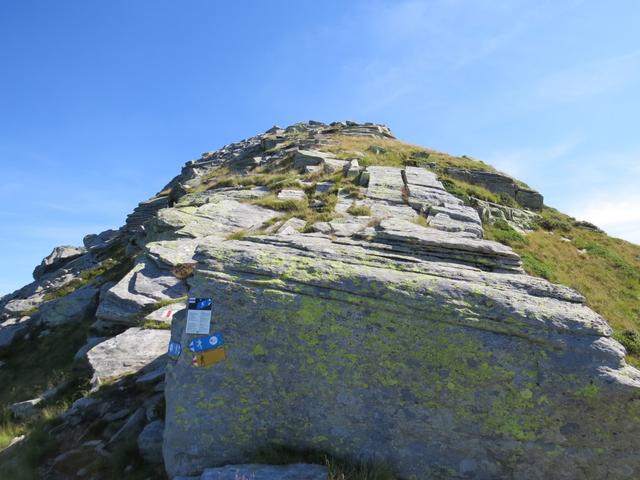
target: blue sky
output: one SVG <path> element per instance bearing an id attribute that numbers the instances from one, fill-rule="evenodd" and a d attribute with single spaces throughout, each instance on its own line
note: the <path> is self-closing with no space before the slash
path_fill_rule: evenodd
<path id="1" fill-rule="evenodd" d="M 615 235 L 640 244 L 640 33 L 640 3 L 634 1 L 470 1 L 271 1 L 63 0 L 55 2 L 22 0 L 0 2 L 0 290 L 4 294 L 30 281 L 31 269 L 57 244 L 80 244 L 84 234 L 120 226 L 136 204 L 159 190 L 187 160 L 228 143 L 261 132 L 275 124 L 286 125 L 307 119 L 372 121 L 388 124 L 399 138 L 455 154 L 467 154 L 486 161 L 540 189 L 549 205 L 596 223 Z"/>

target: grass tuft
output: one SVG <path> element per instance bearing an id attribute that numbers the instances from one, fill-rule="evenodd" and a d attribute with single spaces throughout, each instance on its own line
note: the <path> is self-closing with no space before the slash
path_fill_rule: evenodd
<path id="1" fill-rule="evenodd" d="M 361 204 L 362 205 L 358 205 L 354 202 L 347 210 L 347 214 L 348 213 L 355 216 L 370 216 L 372 212 L 371 211 L 370 206 Z"/>

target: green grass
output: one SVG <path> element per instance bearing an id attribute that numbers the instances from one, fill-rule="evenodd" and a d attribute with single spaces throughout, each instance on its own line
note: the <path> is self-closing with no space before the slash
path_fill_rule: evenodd
<path id="1" fill-rule="evenodd" d="M 349 184 L 344 186 L 340 189 L 340 193 L 350 198 L 361 199 L 365 198 L 364 190 L 360 187 L 354 184 Z"/>
<path id="2" fill-rule="evenodd" d="M 56 421 L 56 417 L 74 401 L 85 393 L 88 387 L 88 379 L 73 371 L 73 357 L 79 348 L 85 343 L 90 321 L 81 322 L 52 328 L 49 335 L 39 339 L 23 340 L 3 354 L 2 360 L 7 362 L 0 371 L 0 449 L 6 447 L 15 436 L 26 434 L 28 439 L 9 455 L 4 455 L 0 463 L 0 478 L 23 479 L 36 478 L 36 470 L 46 457 L 55 451 L 56 443 L 46 432 L 47 427 Z M 26 421 L 15 419 L 10 413 L 7 407 L 13 403 L 37 397 L 48 389 L 59 385 L 66 381 L 70 381 L 69 385 L 54 398 L 45 403 L 40 410 L 40 416 Z"/>
<path id="3" fill-rule="evenodd" d="M 170 323 L 157 320 L 145 320 L 143 324 L 142 323 L 142 328 L 146 329 L 165 330 L 169 330 L 171 329 L 171 325 Z"/>
<path id="4" fill-rule="evenodd" d="M 437 177 L 442 183 L 444 187 L 448 192 L 464 201 L 467 206 L 472 204 L 471 196 L 472 197 L 498 204 L 505 204 L 503 198 L 481 186 L 475 185 L 455 179 L 442 174 Z M 507 202 L 512 206 L 515 202 L 515 200 Z M 510 199 L 511 197 L 505 196 Z"/>
<path id="5" fill-rule="evenodd" d="M 408 166 L 434 166 L 438 169 L 443 169 L 447 167 L 453 167 L 489 171 L 495 171 L 492 167 L 485 163 L 465 156 L 459 157 L 403 142 L 396 139 L 382 138 L 372 139 L 368 137 L 336 135 L 331 135 L 333 144 L 319 147 L 323 151 L 335 154 L 338 158 L 345 159 L 357 158 L 361 166 L 376 165 L 401 167 Z M 380 153 L 376 153 L 373 149 L 368 149 L 373 145 L 380 147 Z"/>
<path id="6" fill-rule="evenodd" d="M 223 239 L 228 240 L 240 240 L 251 234 L 255 234 L 257 232 L 249 232 L 251 231 L 244 229 L 242 229 L 235 232 L 229 234 Z"/>
<path id="7" fill-rule="evenodd" d="M 273 195 L 268 195 L 251 201 L 252 204 L 257 205 L 274 210 L 294 213 L 301 212 L 305 212 L 308 207 L 308 203 L 306 200 L 280 199 Z"/>
<path id="8" fill-rule="evenodd" d="M 568 232 L 572 230 L 575 219 L 572 218 L 554 209 L 549 207 L 545 207 L 539 212 L 540 216 L 536 222 L 537 226 L 542 229 L 553 232 L 553 231 Z"/>
<path id="9" fill-rule="evenodd" d="M 348 213 L 355 216 L 370 216 L 372 212 L 371 211 L 370 207 L 367 205 L 358 205 L 354 202 L 347 210 L 347 214 Z"/>
<path id="10" fill-rule="evenodd" d="M 94 282 L 101 284 L 110 281 L 118 281 L 129 271 L 133 268 L 133 261 L 124 254 L 124 245 L 116 244 L 104 253 L 106 257 L 101 263 L 93 268 L 80 272 L 77 278 L 72 280 L 55 291 L 47 293 L 44 297 L 45 302 L 61 298 L 72 293 L 78 289 L 88 285 Z"/>
<path id="11" fill-rule="evenodd" d="M 528 242 L 526 237 L 514 229 L 504 220 L 498 220 L 491 224 L 486 224 L 483 226 L 486 239 L 496 241 L 512 247 L 519 245 L 526 245 Z"/>
<path id="12" fill-rule="evenodd" d="M 416 215 L 412 220 L 412 222 L 416 224 L 424 227 L 428 227 L 429 226 L 429 222 L 428 221 L 424 216 L 420 215 Z"/>
<path id="13" fill-rule="evenodd" d="M 544 278 L 552 282 L 566 285 L 573 288 L 585 296 L 588 305 L 605 318 L 614 329 L 615 337 L 627 347 L 629 353 L 628 362 L 640 366 L 640 288 L 640 246 L 610 237 L 603 233 L 575 227 L 571 218 L 554 210 L 546 208 L 542 211 L 543 217 L 538 229 L 524 236 L 497 223 L 492 226 L 484 225 L 486 237 L 511 246 L 521 256 L 526 273 Z"/>

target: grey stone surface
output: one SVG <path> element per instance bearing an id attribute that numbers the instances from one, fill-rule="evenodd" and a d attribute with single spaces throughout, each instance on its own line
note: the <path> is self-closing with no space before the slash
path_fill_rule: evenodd
<path id="1" fill-rule="evenodd" d="M 83 239 L 83 243 L 86 250 L 92 252 L 97 252 L 102 251 L 110 247 L 120 239 L 122 234 L 119 230 L 109 229 L 97 234 L 92 234 L 86 235 Z"/>
<path id="2" fill-rule="evenodd" d="M 309 166 L 320 166 L 324 164 L 326 160 L 331 159 L 335 159 L 335 156 L 331 154 L 313 150 L 301 150 L 296 151 L 293 164 L 295 169 L 303 170 Z"/>
<path id="3" fill-rule="evenodd" d="M 298 218 L 294 217 L 289 219 L 285 222 L 277 229 L 276 233 L 280 235 L 285 235 L 298 233 L 300 231 L 305 227 L 307 222 Z"/>
<path id="4" fill-rule="evenodd" d="M 148 463 L 154 465 L 163 463 L 162 449 L 164 426 L 164 422 L 161 420 L 156 420 L 148 424 L 147 424 L 137 438 L 138 449 L 143 459 Z"/>
<path id="5" fill-rule="evenodd" d="M 34 323 L 34 321 L 29 317 L 23 317 L 19 318 L 12 318 L 5 321 L 0 324 L 0 349 L 9 347 L 26 334 Z"/>
<path id="6" fill-rule="evenodd" d="M 207 466 L 235 462 L 247 452 L 274 443 L 380 460 L 402 477 L 431 478 L 448 471 L 446 478 L 492 478 L 573 479 L 588 471 L 591 479 L 601 478 L 612 472 L 638 472 L 640 465 L 633 446 L 638 426 L 631 420 L 640 410 L 636 399 L 640 388 L 640 372 L 624 364 L 624 349 L 610 337 L 612 331 L 601 317 L 584 305 L 584 299 L 572 290 L 521 274 L 517 255 L 501 244 L 459 236 L 390 218 L 383 221 L 367 235 L 330 239 L 321 234 L 254 237 L 234 242 L 203 242 L 196 251 L 197 268 L 189 295 L 217 298 L 212 322 L 225 337 L 226 360 L 202 369 L 193 366 L 188 353 L 168 364 L 165 390 L 167 405 L 164 454 L 169 475 L 199 475 Z M 173 319 L 172 338 L 182 344 L 184 353 L 192 336 L 185 334 L 183 313 Z M 615 468 L 597 458 L 616 458 Z"/>
<path id="7" fill-rule="evenodd" d="M 513 178 L 499 172 L 490 172 L 475 170 L 470 170 L 450 167 L 446 169 L 447 174 L 453 178 L 469 183 L 479 185 L 497 194 L 506 194 L 510 196 L 520 203 L 523 207 L 537 210 L 542 208 L 544 200 L 542 195 L 538 192 L 529 188 L 522 186 Z"/>
<path id="8" fill-rule="evenodd" d="M 278 192 L 277 198 L 281 199 L 290 200 L 306 200 L 306 195 L 304 191 L 295 189 L 285 189 Z"/>
<path id="9" fill-rule="evenodd" d="M 124 332 L 93 347 L 87 354 L 88 361 L 93 371 L 92 385 L 97 386 L 109 380 L 116 379 L 129 374 L 135 373 L 154 362 L 164 362 L 170 335 L 169 331 L 163 330 L 148 330 L 137 328 L 130 328 Z"/>
<path id="10" fill-rule="evenodd" d="M 107 337 L 89 337 L 84 345 L 78 350 L 74 356 L 74 361 L 80 361 L 86 359 L 87 354 L 93 347 L 106 340 L 107 340 Z"/>
<path id="11" fill-rule="evenodd" d="M 181 301 L 176 303 L 172 303 L 168 305 L 165 305 L 155 310 L 149 314 L 145 316 L 145 320 L 164 322 L 169 326 L 175 314 L 185 309 L 186 309 L 186 301 Z"/>
<path id="12" fill-rule="evenodd" d="M 107 443 L 107 448 L 125 442 L 136 441 L 138 436 L 144 427 L 146 420 L 145 409 L 141 407 L 136 410 L 127 420 L 121 428 L 111 437 Z"/>
<path id="13" fill-rule="evenodd" d="M 211 197 L 209 202 L 197 207 L 189 206 L 160 210 L 150 229 L 155 232 L 153 239 L 161 240 L 188 237 L 195 238 L 213 235 L 224 236 L 239 230 L 254 230 L 260 228 L 265 221 L 277 215 L 277 212 L 253 205 L 218 196 Z"/>
<path id="14" fill-rule="evenodd" d="M 515 208 L 505 206 L 477 199 L 473 199 L 476 206 L 476 210 L 484 222 L 491 224 L 498 220 L 502 220 L 506 222 L 514 229 L 522 233 L 535 229 L 535 224 L 539 217 L 537 213 L 525 209 Z"/>
<path id="15" fill-rule="evenodd" d="M 42 276 L 55 270 L 63 266 L 67 263 L 85 253 L 85 249 L 80 247 L 68 246 L 58 246 L 53 249 L 52 253 L 43 259 L 40 265 L 36 267 L 33 273 L 34 280 L 39 280 Z"/>
<path id="16" fill-rule="evenodd" d="M 44 303 L 39 309 L 41 322 L 47 325 L 55 326 L 73 322 L 78 322 L 93 316 L 97 308 L 99 291 L 98 289 L 92 286 L 86 286 L 75 291 L 56 300 Z"/>
<path id="17" fill-rule="evenodd" d="M 107 291 L 97 310 L 96 315 L 98 319 L 116 324 L 137 325 L 143 319 L 140 315 L 144 308 L 155 305 L 159 302 L 184 297 L 186 293 L 186 285 L 167 269 L 161 269 L 148 257 L 141 257 L 133 269 L 117 284 Z"/>

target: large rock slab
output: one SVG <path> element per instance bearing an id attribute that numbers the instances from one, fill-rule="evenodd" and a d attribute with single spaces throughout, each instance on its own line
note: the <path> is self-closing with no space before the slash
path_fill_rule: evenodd
<path id="1" fill-rule="evenodd" d="M 171 239 L 178 237 L 188 237 L 195 238 L 214 235 L 224 236 L 239 230 L 254 230 L 260 228 L 264 222 L 277 215 L 278 212 L 253 205 L 230 199 L 226 199 L 222 196 L 209 197 L 209 202 L 199 206 L 187 206 L 160 210 L 152 228 L 160 232 L 167 231 L 171 232 L 171 236 L 165 238 L 161 235 L 156 235 L 158 240 Z"/>
<path id="2" fill-rule="evenodd" d="M 148 330 L 137 328 L 130 328 L 123 333 L 98 344 L 88 351 L 87 358 L 93 372 L 92 385 L 97 386 L 105 382 L 119 378 L 125 375 L 136 373 L 146 367 L 155 368 L 164 362 L 170 335 L 168 330 Z"/>
<path id="3" fill-rule="evenodd" d="M 38 281 L 42 276 L 55 270 L 61 267 L 65 264 L 85 253 L 85 249 L 80 247 L 68 246 L 58 246 L 53 249 L 52 253 L 43 259 L 40 265 L 35 268 L 33 274 L 33 278 Z"/>
<path id="4" fill-rule="evenodd" d="M 470 170 L 450 167 L 446 169 L 447 174 L 453 178 L 469 183 L 480 185 L 493 192 L 499 194 L 506 194 L 517 200 L 523 207 L 537 210 L 542 208 L 544 201 L 543 197 L 539 192 L 521 185 L 513 178 L 505 174 L 498 172 L 492 172 L 476 170 Z"/>
<path id="5" fill-rule="evenodd" d="M 197 266 L 190 295 L 216 298 L 211 330 L 224 334 L 227 359 L 207 367 L 194 367 L 187 346 L 193 335 L 185 334 L 185 313 L 174 317 L 172 339 L 181 343 L 183 354 L 167 365 L 166 392 L 165 464 L 170 475 L 199 475 L 206 467 L 237 462 L 252 452 L 274 443 L 386 463 L 402 478 L 493 478 L 563 479 L 636 478 L 640 473 L 640 458 L 635 441 L 640 427 L 640 372 L 624 364 L 624 349 L 610 337 L 611 329 L 575 292 L 522 274 L 493 272 L 484 267 L 431 258 L 400 243 L 339 238 L 335 241 L 316 234 L 260 237 L 231 242 L 202 243 L 196 253 Z M 454 248 L 467 248 L 469 242 L 478 242 L 470 249 L 507 258 L 509 254 L 488 241 L 466 239 Z"/>
<path id="6" fill-rule="evenodd" d="M 134 268 L 119 282 L 107 291 L 98 308 L 96 315 L 99 320 L 117 324 L 136 325 L 142 321 L 141 313 L 148 307 L 163 301 L 180 298 L 186 295 L 186 286 L 183 281 L 178 278 L 168 270 L 159 268 L 155 262 L 148 257 L 143 256 L 138 261 Z"/>
<path id="7" fill-rule="evenodd" d="M 87 286 L 79 289 L 59 299 L 45 303 L 39 309 L 39 317 L 41 322 L 47 325 L 55 326 L 67 323 L 80 321 L 90 317 L 96 312 L 99 290 L 92 286 Z"/>

